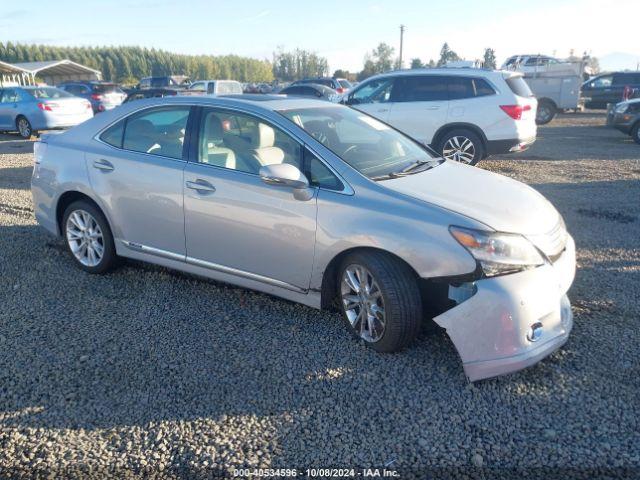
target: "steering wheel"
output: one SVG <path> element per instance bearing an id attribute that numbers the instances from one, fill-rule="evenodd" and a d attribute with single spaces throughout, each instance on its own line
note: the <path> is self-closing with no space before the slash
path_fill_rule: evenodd
<path id="1" fill-rule="evenodd" d="M 357 150 L 359 147 L 359 145 L 355 144 L 354 144 L 350 146 L 343 152 L 343 155 L 346 155 Z"/>

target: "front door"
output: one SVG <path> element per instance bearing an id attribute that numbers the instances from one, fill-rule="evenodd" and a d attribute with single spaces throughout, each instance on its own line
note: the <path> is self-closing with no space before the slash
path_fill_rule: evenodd
<path id="1" fill-rule="evenodd" d="M 436 131 L 446 123 L 449 105 L 448 88 L 446 77 L 434 75 L 413 75 L 400 77 L 396 80 L 397 84 L 394 88 L 394 99 L 388 119 L 389 124 L 418 141 L 426 144 L 430 144 Z"/>
<path id="2" fill-rule="evenodd" d="M 188 105 L 150 108 L 134 114 L 110 127 L 99 137 L 103 143 L 96 142 L 86 154 L 86 160 L 91 186 L 113 220 L 114 234 L 118 249 L 128 249 L 175 259 L 184 259 L 185 249 L 183 195 L 183 172 L 186 162 L 183 158 L 183 141 L 190 109 Z"/>
<path id="3" fill-rule="evenodd" d="M 258 174 L 260 166 L 277 163 L 290 163 L 301 169 L 302 148 L 300 144 L 282 130 L 252 115 L 211 108 L 204 108 L 199 122 L 196 158 L 185 167 L 185 226 L 188 261 L 207 268 L 287 288 L 308 290 L 314 254 L 316 223 L 316 193 L 308 200 L 295 198 L 292 188 L 265 184 Z"/>
<path id="4" fill-rule="evenodd" d="M 366 113 L 384 122 L 388 122 L 390 110 L 392 106 L 392 97 L 394 86 L 394 79 L 389 77 L 369 80 L 348 96 L 347 104 L 358 110 Z"/>
<path id="5" fill-rule="evenodd" d="M 10 88 L 6 88 L 0 91 L 0 130 L 7 129 L 15 130 L 16 126 L 14 122 L 15 116 L 16 118 L 18 95 L 16 89 Z"/>

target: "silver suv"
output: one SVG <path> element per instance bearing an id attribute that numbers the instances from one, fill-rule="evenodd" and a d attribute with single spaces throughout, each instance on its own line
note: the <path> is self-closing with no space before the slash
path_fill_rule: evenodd
<path id="1" fill-rule="evenodd" d="M 343 106 L 320 101 L 245 94 L 245 98 L 187 97 L 140 100 L 103 114 L 63 134 L 44 136 L 36 145 L 32 189 L 36 218 L 45 229 L 62 237 L 75 263 L 89 273 L 105 273 L 116 266 L 120 257 L 133 258 L 265 292 L 316 308 L 339 308 L 350 331 L 378 352 L 394 352 L 407 346 L 417 337 L 426 310 L 433 312 L 435 322 L 446 329 L 461 356 L 466 374 L 472 381 L 516 370 L 538 361 L 565 343 L 573 322 L 567 293 L 575 272 L 575 246 L 555 208 L 535 190 L 508 178 L 434 156 L 427 148 L 372 117 Z"/>

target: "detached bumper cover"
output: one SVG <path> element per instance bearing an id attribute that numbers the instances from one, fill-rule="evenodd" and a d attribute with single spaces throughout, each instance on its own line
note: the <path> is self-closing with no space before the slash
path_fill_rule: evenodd
<path id="1" fill-rule="evenodd" d="M 528 138 L 517 138 L 502 140 L 491 140 L 487 141 L 487 154 L 489 155 L 509 153 L 519 152 L 527 150 L 535 141 L 536 136 Z"/>
<path id="2" fill-rule="evenodd" d="M 565 250 L 553 265 L 547 265 L 514 274 L 485 279 L 475 282 L 477 290 L 473 296 L 434 319 L 438 325 L 446 329 L 462 360 L 465 373 L 470 380 L 474 381 L 514 372 L 536 363 L 559 348 L 566 342 L 573 325 L 570 303 L 566 294 L 575 276 L 575 243 L 569 236 Z M 535 341 L 529 340 L 531 326 L 541 324 Z"/>

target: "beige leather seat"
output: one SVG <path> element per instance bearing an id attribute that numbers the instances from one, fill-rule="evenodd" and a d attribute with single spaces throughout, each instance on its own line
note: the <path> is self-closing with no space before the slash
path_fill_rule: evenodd
<path id="1" fill-rule="evenodd" d="M 251 141 L 253 149 L 251 151 L 252 156 L 259 162 L 261 166 L 283 163 L 285 156 L 284 151 L 280 148 L 275 146 L 275 133 L 274 129 L 267 125 L 259 122 L 257 127 L 251 134 Z"/>
<path id="2" fill-rule="evenodd" d="M 201 163 L 205 163 L 217 166 L 224 167 L 231 169 L 236 169 L 236 157 L 234 151 L 223 146 L 223 141 L 224 131 L 220 119 L 214 115 L 209 115 L 206 119 L 204 131 L 204 143 L 202 146 L 201 159 Z"/>

